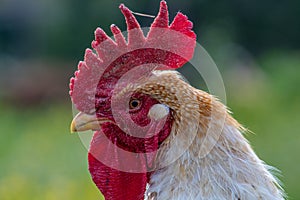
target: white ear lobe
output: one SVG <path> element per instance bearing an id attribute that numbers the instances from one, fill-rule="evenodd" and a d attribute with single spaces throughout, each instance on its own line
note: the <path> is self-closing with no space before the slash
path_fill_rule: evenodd
<path id="1" fill-rule="evenodd" d="M 149 111 L 148 116 L 151 119 L 156 120 L 156 121 L 161 119 L 168 115 L 169 113 L 169 107 L 163 104 L 156 104 L 152 106 Z"/>

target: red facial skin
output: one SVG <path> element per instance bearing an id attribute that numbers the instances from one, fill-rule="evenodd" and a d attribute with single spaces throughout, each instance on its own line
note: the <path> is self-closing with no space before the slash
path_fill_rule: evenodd
<path id="1" fill-rule="evenodd" d="M 173 121 L 170 113 L 167 118 L 166 122 L 160 132 L 149 138 L 142 138 L 147 134 L 142 132 L 140 137 L 135 137 L 125 133 L 116 124 L 107 122 L 101 125 L 102 131 L 97 131 L 94 135 L 91 144 L 88 157 L 89 163 L 89 170 L 95 183 L 107 200 L 143 200 L 147 182 L 149 182 L 151 167 L 153 163 L 155 154 L 152 155 L 150 159 L 146 156 L 145 152 L 153 152 L 157 150 L 162 142 L 167 138 L 170 133 Z M 141 102 L 137 109 L 135 108 L 129 111 L 131 119 L 139 126 L 143 127 L 148 125 L 151 121 L 147 116 L 148 113 L 151 107 L 159 102 L 147 95 L 133 94 L 133 99 L 137 99 Z M 140 167 L 142 173 L 134 173 L 126 172 L 119 170 L 125 165 L 132 165 L 133 168 Z M 103 163 L 106 159 L 114 163 L 115 169 Z M 121 155 L 120 149 L 122 149 L 133 153 L 128 155 Z M 112 113 L 109 108 L 105 109 L 105 113 Z M 104 116 L 104 114 L 98 112 L 96 116 Z M 115 120 L 111 115 L 107 117 L 113 121 Z M 107 137 L 110 142 L 108 142 Z"/>

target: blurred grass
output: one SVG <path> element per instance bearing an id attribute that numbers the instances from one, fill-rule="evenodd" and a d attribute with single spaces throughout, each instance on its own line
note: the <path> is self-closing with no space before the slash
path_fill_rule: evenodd
<path id="1" fill-rule="evenodd" d="M 67 199 L 79 200 L 84 199 L 99 199 L 100 195 L 90 178 L 87 165 L 87 153 L 76 134 L 72 135 L 69 132 L 69 125 L 72 118 L 71 107 L 68 105 L 60 105 L 42 106 L 34 108 L 20 110 L 13 107 L 4 107 L 2 104 L 0 119 L 1 123 L 0 130 L 0 157 L 1 161 L 0 170 L 0 200 L 24 199 L 44 200 Z"/>
<path id="2" fill-rule="evenodd" d="M 87 153 L 80 141 L 78 136 L 69 134 L 69 125 L 72 118 L 71 105 L 59 104 L 33 107 L 25 109 L 8 105 L 0 104 L 0 157 L 1 161 L 0 170 L 0 200 L 24 199 L 43 199 L 47 200 L 66 199 L 99 199 L 100 195 L 90 178 L 87 168 Z M 224 77 L 228 97 L 227 101 L 236 118 L 255 134 L 250 133 L 246 135 L 258 155 L 269 164 L 274 166 L 281 170 L 282 174 L 281 179 L 290 199 L 300 199 L 299 183 L 300 175 L 299 171 L 300 157 L 300 135 L 299 130 L 300 94 L 299 90 L 300 80 L 300 58 L 299 54 L 281 56 L 275 53 L 263 57 L 258 63 L 264 66 L 263 76 L 253 76 L 250 80 Z"/>
<path id="3" fill-rule="evenodd" d="M 273 52 L 263 57 L 258 61 L 260 66 L 264 66 L 263 77 L 256 76 L 247 83 L 240 82 L 227 91 L 229 108 L 234 112 L 234 116 L 241 123 L 245 125 L 252 133 L 246 134 L 258 156 L 268 164 L 276 167 L 282 172 L 278 177 L 282 181 L 283 186 L 287 193 L 289 199 L 300 199 L 299 183 L 300 175 L 300 171 L 299 167 L 300 161 L 300 131 L 299 127 L 300 123 L 300 92 L 299 88 L 300 82 L 300 56 L 299 52 L 288 54 L 284 54 L 277 52 Z M 234 84 L 234 80 L 229 84 Z"/>

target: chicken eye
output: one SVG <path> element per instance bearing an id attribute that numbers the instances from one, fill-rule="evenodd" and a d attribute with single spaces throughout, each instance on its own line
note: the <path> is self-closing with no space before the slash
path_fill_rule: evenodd
<path id="1" fill-rule="evenodd" d="M 131 100 L 129 104 L 130 108 L 131 109 L 135 109 L 141 106 L 139 105 L 141 104 L 140 100 L 136 99 L 132 99 L 134 100 Z"/>

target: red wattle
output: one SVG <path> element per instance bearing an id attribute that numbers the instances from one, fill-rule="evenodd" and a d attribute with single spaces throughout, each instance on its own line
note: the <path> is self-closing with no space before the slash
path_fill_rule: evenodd
<path id="1" fill-rule="evenodd" d="M 143 200 L 147 182 L 147 173 L 135 173 L 123 172 L 109 167 L 105 165 L 99 161 L 90 153 L 88 155 L 89 165 L 89 169 L 93 179 L 99 189 L 104 196 L 106 200 Z"/>
<path id="2" fill-rule="evenodd" d="M 150 174 L 147 170 L 147 158 L 143 154 L 139 155 L 132 153 L 124 153 L 122 149 L 118 148 L 117 146 L 107 139 L 107 137 L 102 132 L 98 131 L 94 135 L 89 152 L 88 157 L 89 166 L 89 170 L 92 176 L 94 182 L 104 196 L 106 200 L 143 200 L 147 182 L 148 182 Z M 139 170 L 139 173 L 124 171 L 127 166 L 127 170 L 131 168 L 134 170 Z"/>

